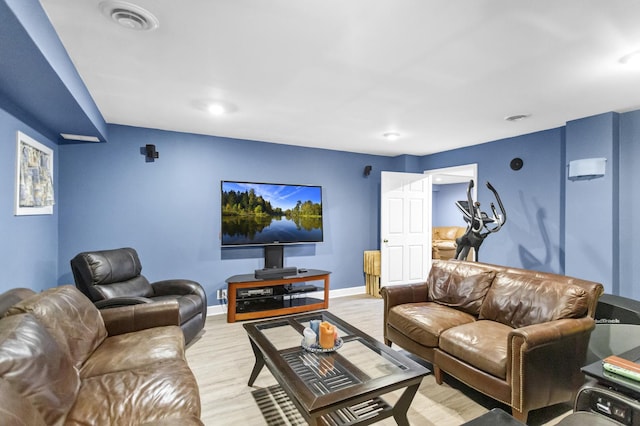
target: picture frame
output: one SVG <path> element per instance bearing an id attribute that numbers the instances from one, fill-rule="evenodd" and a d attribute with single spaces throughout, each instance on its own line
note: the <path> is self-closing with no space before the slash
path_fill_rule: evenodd
<path id="1" fill-rule="evenodd" d="M 15 201 L 15 215 L 52 215 L 55 202 L 54 191 L 54 153 L 52 149 L 37 141 L 18 130 L 16 149 L 16 178 Z"/>

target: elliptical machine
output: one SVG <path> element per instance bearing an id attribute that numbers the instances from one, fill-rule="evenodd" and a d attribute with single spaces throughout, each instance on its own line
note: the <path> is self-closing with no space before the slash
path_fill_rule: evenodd
<path id="1" fill-rule="evenodd" d="M 490 217 L 484 212 L 480 211 L 480 201 L 473 202 L 471 192 L 474 186 L 474 181 L 470 179 L 467 191 L 467 201 L 457 201 L 456 205 L 463 214 L 463 218 L 467 224 L 467 228 L 464 234 L 460 237 L 456 239 L 457 246 L 456 248 L 455 259 L 464 261 L 467 257 L 471 248 L 474 248 L 474 261 L 478 262 L 478 255 L 480 246 L 488 235 L 499 231 L 506 221 L 506 212 L 496 189 L 487 181 L 486 186 L 493 193 L 501 211 L 501 215 L 497 213 L 495 206 L 493 202 L 490 205 L 492 212 L 492 217 Z"/>

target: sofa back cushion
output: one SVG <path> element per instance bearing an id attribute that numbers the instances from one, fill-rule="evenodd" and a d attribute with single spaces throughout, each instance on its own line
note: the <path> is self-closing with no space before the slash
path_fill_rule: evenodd
<path id="1" fill-rule="evenodd" d="M 10 308 L 24 299 L 32 296 L 37 293 L 33 290 L 25 288 L 14 288 L 0 294 L 0 318 L 2 318 Z"/>
<path id="2" fill-rule="evenodd" d="M 30 313 L 40 321 L 62 349 L 68 353 L 74 366 L 80 368 L 85 361 L 108 335 L 101 314 L 89 299 L 73 286 L 66 285 L 49 289 L 23 300 L 9 309 L 8 314 Z"/>
<path id="3" fill-rule="evenodd" d="M 444 227 L 434 227 L 432 231 L 432 240 L 450 240 L 454 241 L 457 238 L 464 234 L 465 229 L 464 227 L 450 226 Z"/>
<path id="4" fill-rule="evenodd" d="M 567 282 L 566 278 L 559 275 L 554 280 L 551 276 L 543 277 L 521 273 L 507 272 L 498 272 L 480 310 L 480 319 L 497 321 L 515 328 L 566 318 L 578 318 L 587 315 L 590 297 L 585 289 L 577 285 Z"/>
<path id="5" fill-rule="evenodd" d="M 478 316 L 484 299 L 496 273 L 492 270 L 471 263 L 461 262 L 435 262 L 427 278 L 428 294 L 428 300 L 458 309 L 474 316 Z"/>
<path id="6" fill-rule="evenodd" d="M 27 402 L 39 412 L 46 424 L 53 425 L 62 424 L 67 414 L 76 400 L 80 384 L 79 376 L 68 355 L 57 343 L 42 324 L 33 316 L 29 314 L 8 316 L 0 321 L 0 379 L 11 387 L 12 392 L 2 392 L 3 406 L 12 393 L 16 393 L 26 400 L 20 404 L 2 408 L 13 415 L 22 412 L 22 420 L 27 420 L 28 424 L 36 424 L 35 419 L 40 416 L 29 415 Z M 7 415 L 2 417 L 6 421 L 11 418 Z M 26 419 L 33 417 L 34 423 Z"/>
<path id="7" fill-rule="evenodd" d="M 142 266 L 136 250 L 132 248 L 115 249 L 80 253 L 70 261 L 76 284 L 91 300 L 96 301 L 118 297 L 148 297 L 153 296 L 153 289 L 147 279 L 141 275 Z"/>

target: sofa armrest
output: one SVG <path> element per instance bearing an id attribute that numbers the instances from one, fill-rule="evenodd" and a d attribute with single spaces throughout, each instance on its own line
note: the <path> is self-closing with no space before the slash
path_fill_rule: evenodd
<path id="1" fill-rule="evenodd" d="M 115 335 L 138 331 L 149 328 L 174 325 L 180 326 L 179 311 L 179 303 L 175 300 L 164 301 L 132 305 L 100 310 L 104 323 L 109 335 Z"/>
<path id="2" fill-rule="evenodd" d="M 387 338 L 387 324 L 388 314 L 391 308 L 398 305 L 409 303 L 423 302 L 427 301 L 428 291 L 427 283 L 416 283 L 412 284 L 406 284 L 381 287 L 380 293 L 384 301 L 383 322 L 383 327 L 385 339 L 385 343 L 389 346 L 391 346 L 390 342 Z"/>
<path id="3" fill-rule="evenodd" d="M 384 301 L 385 311 L 386 312 L 394 306 L 407 303 L 427 302 L 428 290 L 426 283 L 416 283 L 414 284 L 408 284 L 388 286 L 383 287 L 380 292 Z"/>
<path id="4" fill-rule="evenodd" d="M 93 304 L 99 309 L 107 309 L 125 306 L 127 306 L 153 302 L 153 300 L 145 297 L 116 297 L 114 298 L 106 299 L 97 301 Z"/>
<path id="5" fill-rule="evenodd" d="M 154 282 L 151 285 L 156 296 L 165 295 L 174 295 L 178 294 L 182 295 L 195 294 L 200 295 L 204 294 L 202 287 L 198 282 L 186 279 L 170 279 Z"/>
<path id="6" fill-rule="evenodd" d="M 556 320 L 515 329 L 509 335 L 507 379 L 512 385 L 512 406 L 520 410 L 535 407 L 545 406 L 548 400 L 559 400 L 558 395 L 564 395 L 567 400 L 571 400 L 579 387 L 583 384 L 584 378 L 581 368 L 585 362 L 590 335 L 595 326 L 595 320 L 589 316 L 581 318 Z M 522 406 L 526 403 L 527 407 Z"/>

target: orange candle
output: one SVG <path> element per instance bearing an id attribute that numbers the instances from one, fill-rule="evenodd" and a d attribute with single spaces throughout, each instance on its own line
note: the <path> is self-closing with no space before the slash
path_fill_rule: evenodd
<path id="1" fill-rule="evenodd" d="M 335 347 L 335 331 L 336 331 L 334 326 L 327 322 L 321 322 L 319 329 L 320 330 L 319 343 L 320 347 L 324 349 L 329 349 Z"/>

